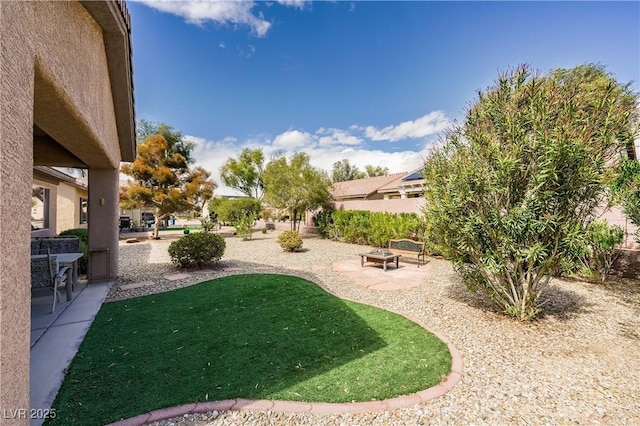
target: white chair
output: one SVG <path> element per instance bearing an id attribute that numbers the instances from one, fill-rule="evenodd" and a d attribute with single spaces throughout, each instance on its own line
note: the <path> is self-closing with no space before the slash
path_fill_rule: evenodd
<path id="1" fill-rule="evenodd" d="M 49 248 L 45 258 L 31 259 L 31 285 L 32 289 L 37 288 L 50 288 L 53 292 L 53 300 L 51 313 L 54 312 L 56 303 L 60 295 L 58 291 L 59 287 L 67 285 L 70 281 L 68 275 L 70 267 L 66 266 L 60 268 L 56 256 L 51 254 Z"/>

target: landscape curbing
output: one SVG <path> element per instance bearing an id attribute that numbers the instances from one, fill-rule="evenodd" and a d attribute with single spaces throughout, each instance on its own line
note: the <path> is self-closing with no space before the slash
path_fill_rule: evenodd
<path id="1" fill-rule="evenodd" d="M 450 373 L 438 384 L 430 388 L 415 393 L 378 401 L 346 403 L 320 403 L 274 400 L 260 400 L 236 399 L 193 403 L 156 410 L 127 419 L 112 423 L 106 426 L 139 426 L 184 415 L 203 413 L 214 411 L 246 411 L 250 410 L 263 411 L 272 411 L 292 413 L 308 413 L 323 414 L 381 412 L 410 407 L 440 397 L 452 389 L 461 379 L 463 371 L 463 360 L 457 348 L 449 341 L 438 334 L 427 330 L 435 335 L 447 345 L 452 358 L 452 368 Z"/>

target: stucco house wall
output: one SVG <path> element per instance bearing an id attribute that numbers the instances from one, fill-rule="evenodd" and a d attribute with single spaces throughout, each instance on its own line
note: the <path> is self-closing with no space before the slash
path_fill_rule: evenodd
<path id="1" fill-rule="evenodd" d="M 100 223 L 103 229 L 89 228 L 89 246 L 108 248 L 112 266 L 106 275 L 113 278 L 117 273 L 118 166 L 120 161 L 132 161 L 135 157 L 135 139 L 130 61 L 128 12 L 122 2 L 108 1 L 58 1 L 46 2 L 0 1 L 0 136 L 0 156 L 3 166 L 0 170 L 0 291 L 0 408 L 6 413 L 29 412 L 30 294 L 30 216 L 34 165 L 89 168 L 89 223 Z M 2 417 L 2 424 L 29 424 L 29 417 Z M 102 265 L 108 264 L 105 259 L 100 259 Z"/>
<path id="2" fill-rule="evenodd" d="M 337 201 L 332 204 L 335 210 L 366 210 L 374 212 L 405 213 L 414 213 L 421 214 L 421 209 L 425 202 L 424 198 L 407 198 L 403 199 L 389 199 L 367 200 L 359 200 Z"/>
<path id="3" fill-rule="evenodd" d="M 65 182 L 61 182 L 58 186 L 57 197 L 57 207 L 56 234 L 65 230 L 77 228 L 87 228 L 87 222 L 81 223 L 81 211 L 82 207 L 80 203 L 80 198 L 87 199 L 88 195 L 87 190 Z"/>

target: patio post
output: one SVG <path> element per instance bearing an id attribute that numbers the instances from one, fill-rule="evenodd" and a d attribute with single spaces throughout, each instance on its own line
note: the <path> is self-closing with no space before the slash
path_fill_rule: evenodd
<path id="1" fill-rule="evenodd" d="M 89 282 L 115 279 L 118 271 L 118 244 L 119 234 L 118 230 L 119 208 L 119 193 L 118 189 L 119 169 L 89 169 L 88 196 L 88 221 L 89 253 L 88 278 Z"/>

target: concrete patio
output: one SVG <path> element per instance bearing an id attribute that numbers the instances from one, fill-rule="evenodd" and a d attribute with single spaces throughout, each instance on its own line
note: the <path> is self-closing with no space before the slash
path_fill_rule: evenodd
<path id="1" fill-rule="evenodd" d="M 63 291 L 62 297 L 56 305 L 54 313 L 50 313 L 53 293 L 45 288 L 32 293 L 31 320 L 30 383 L 30 409 L 49 409 L 64 378 L 66 370 L 75 355 L 77 350 L 107 294 L 113 282 L 107 281 L 87 285 L 86 281 L 80 281 L 76 287 L 71 301 L 67 301 Z M 35 418 L 31 420 L 31 426 L 39 426 L 44 422 L 44 418 Z"/>

